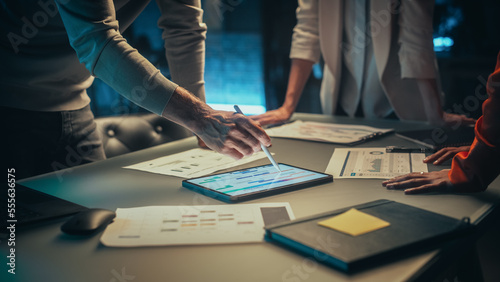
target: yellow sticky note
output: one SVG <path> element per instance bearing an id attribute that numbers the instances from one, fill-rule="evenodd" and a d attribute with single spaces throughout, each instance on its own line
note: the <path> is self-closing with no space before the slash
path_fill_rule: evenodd
<path id="1" fill-rule="evenodd" d="M 353 208 L 343 213 L 325 220 L 318 222 L 319 225 L 323 226 L 342 232 L 355 236 L 363 234 L 380 229 L 386 227 L 391 224 L 374 216 L 367 214 L 356 209 Z"/>

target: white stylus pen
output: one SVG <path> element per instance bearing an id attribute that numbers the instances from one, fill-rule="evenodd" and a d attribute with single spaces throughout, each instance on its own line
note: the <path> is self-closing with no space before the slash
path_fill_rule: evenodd
<path id="1" fill-rule="evenodd" d="M 268 149 L 261 143 L 260 146 L 261 144 L 262 151 L 264 151 L 268 158 L 276 169 L 280 172 L 282 172 L 281 171 L 277 163 L 272 156 Z M 244 115 L 240 108 L 239 109 L 238 105 L 234 105 L 234 108 L 236 112 L 241 114 Z"/>

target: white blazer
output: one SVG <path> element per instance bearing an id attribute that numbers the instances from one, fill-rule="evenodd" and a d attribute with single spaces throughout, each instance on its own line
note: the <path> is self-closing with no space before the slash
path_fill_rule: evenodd
<path id="1" fill-rule="evenodd" d="M 433 48 L 432 21 L 434 1 L 430 0 L 370 0 L 370 22 L 372 35 L 374 56 L 381 84 L 397 116 L 403 120 L 435 121 L 440 118 L 440 105 L 434 104 L 424 107 L 424 96 L 418 89 L 415 78 L 431 78 L 439 80 L 435 55 Z M 299 0 L 299 7 L 297 11 L 297 24 L 294 29 L 290 58 L 298 58 L 318 62 L 321 54 L 325 62 L 325 68 L 326 74 L 323 80 L 320 94 L 323 114 L 334 114 L 337 105 L 341 75 L 341 69 L 342 51 L 346 48 L 351 48 L 342 43 L 344 0 Z"/>

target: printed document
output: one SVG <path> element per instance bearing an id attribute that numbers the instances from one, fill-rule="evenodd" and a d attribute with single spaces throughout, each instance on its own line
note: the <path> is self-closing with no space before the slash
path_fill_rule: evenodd
<path id="1" fill-rule="evenodd" d="M 214 205 L 200 206 L 153 206 L 121 209 L 116 210 L 117 215 L 113 223 L 107 226 L 100 240 L 105 246 L 122 247 L 168 245 L 189 245 L 263 242 L 265 230 L 263 226 L 284 222 L 295 219 L 289 203 L 265 203 L 261 204 Z"/>
<path id="2" fill-rule="evenodd" d="M 425 153 L 386 153 L 386 148 L 336 148 L 330 160 L 326 173 L 332 174 L 336 178 L 358 178 L 387 179 L 413 172 L 428 172 L 427 164 L 422 162 L 425 157 Z"/>
<path id="3" fill-rule="evenodd" d="M 264 152 L 260 151 L 251 156 L 245 157 L 239 160 L 236 160 L 228 156 L 223 155 L 214 151 L 197 148 L 176 154 L 170 155 L 124 167 L 124 168 L 144 171 L 154 173 L 175 176 L 183 178 L 193 178 L 207 175 L 216 171 L 230 168 L 252 162 L 260 159 L 267 158 Z"/>
<path id="4" fill-rule="evenodd" d="M 343 144 L 349 144 L 361 142 L 392 131 L 394 129 L 387 129 L 358 125 L 345 125 L 314 122 L 304 122 L 299 120 L 292 123 L 268 129 L 265 130 L 269 136 L 315 141 Z"/>

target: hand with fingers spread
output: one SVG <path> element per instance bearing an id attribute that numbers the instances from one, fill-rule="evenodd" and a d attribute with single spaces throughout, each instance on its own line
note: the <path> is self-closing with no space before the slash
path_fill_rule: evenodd
<path id="1" fill-rule="evenodd" d="M 388 189 L 395 190 L 404 190 L 405 194 L 416 194 L 432 192 L 442 192 L 451 191 L 452 185 L 448 177 L 449 168 L 444 170 L 431 172 L 416 172 L 396 177 L 382 182 L 382 186 L 384 186 Z"/>
<path id="2" fill-rule="evenodd" d="M 470 150 L 470 146 L 463 146 L 459 147 L 446 147 L 431 155 L 427 157 L 422 161 L 425 163 L 431 163 L 435 165 L 439 165 L 448 160 L 453 158 L 457 153 L 462 152 L 467 152 Z"/>

